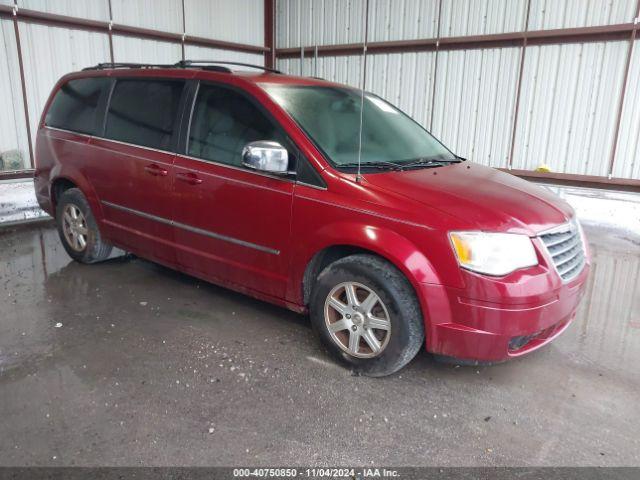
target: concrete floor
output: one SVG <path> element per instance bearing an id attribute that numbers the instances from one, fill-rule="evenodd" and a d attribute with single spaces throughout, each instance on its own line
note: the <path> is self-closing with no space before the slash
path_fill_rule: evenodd
<path id="1" fill-rule="evenodd" d="M 0 465 L 372 465 L 486 466 L 491 465 L 640 465 L 640 366 L 640 232 L 586 224 L 595 265 L 587 294 L 576 321 L 555 343 L 523 359 L 491 367 L 457 367 L 437 364 L 424 351 L 401 373 L 382 379 L 356 377 L 331 362 L 319 346 L 306 317 L 239 295 L 142 260 L 123 256 L 92 267 L 70 262 L 50 224 L 0 232 Z"/>

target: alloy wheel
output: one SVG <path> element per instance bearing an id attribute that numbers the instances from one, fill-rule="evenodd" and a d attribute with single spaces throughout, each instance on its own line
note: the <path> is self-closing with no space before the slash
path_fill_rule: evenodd
<path id="1" fill-rule="evenodd" d="M 88 228 L 86 219 L 79 207 L 70 203 L 64 206 L 62 222 L 63 232 L 68 245 L 74 250 L 78 252 L 81 252 L 85 250 L 87 244 L 88 234 Z"/>
<path id="2" fill-rule="evenodd" d="M 343 282 L 334 287 L 329 293 L 325 301 L 324 314 L 326 326 L 333 341 L 344 351 L 350 355 L 360 358 L 372 358 L 381 354 L 388 344 L 391 333 L 391 323 L 388 311 L 381 299 L 373 290 L 362 284 L 355 282 Z"/>

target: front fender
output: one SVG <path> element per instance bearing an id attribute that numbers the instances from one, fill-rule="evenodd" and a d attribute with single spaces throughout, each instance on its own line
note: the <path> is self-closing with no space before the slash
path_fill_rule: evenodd
<path id="1" fill-rule="evenodd" d="M 295 267 L 292 277 L 292 284 L 289 290 L 289 298 L 295 303 L 300 305 L 304 303 L 302 288 L 306 268 L 317 254 L 330 247 L 337 246 L 347 246 L 367 250 L 384 258 L 390 262 L 402 272 L 418 293 L 420 284 L 427 283 L 439 284 L 441 281 L 432 263 L 417 246 L 404 236 L 390 229 L 366 224 L 360 222 L 344 221 L 325 225 L 309 236 L 310 240 L 298 248 L 294 253 L 294 259 L 292 263 Z"/>

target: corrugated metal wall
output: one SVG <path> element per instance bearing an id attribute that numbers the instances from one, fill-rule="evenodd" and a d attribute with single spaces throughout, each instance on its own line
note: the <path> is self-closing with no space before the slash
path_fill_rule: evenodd
<path id="1" fill-rule="evenodd" d="M 523 47 L 481 48 L 411 53 L 374 53 L 367 57 L 367 88 L 399 106 L 432 132 L 457 153 L 477 162 L 497 167 L 508 167 L 511 158 L 512 168 L 532 170 L 544 165 L 559 173 L 608 176 L 629 45 L 629 40 L 527 46 L 524 56 L 521 88 L 518 94 L 518 83 Z M 392 0 L 369 0 L 368 42 L 438 38 L 464 36 L 629 23 L 633 23 L 638 0 L 529 0 L 499 0 L 440 0 Z M 276 40 L 278 48 L 309 47 L 363 42 L 364 38 L 363 17 L 366 3 L 361 0 L 276 0 Z M 613 173 L 614 177 L 640 179 L 640 48 L 637 40 L 631 61 L 618 138 Z M 278 59 L 278 68 L 290 74 L 315 75 L 356 86 L 361 82 L 361 57 L 352 56 L 305 58 L 302 71 L 298 58 Z M 520 102 L 516 119 L 516 100 Z M 515 124 L 515 141 L 511 150 Z"/>
<path id="2" fill-rule="evenodd" d="M 364 0 L 276 0 L 276 43 L 278 47 L 293 47 L 303 45 L 322 45 L 352 43 L 362 42 L 363 36 L 363 13 L 365 4 Z"/>
<path id="3" fill-rule="evenodd" d="M 617 146 L 617 157 L 618 161 L 614 164 L 614 176 L 628 178 L 640 178 L 640 39 L 634 42 L 624 104 L 622 114 L 620 129 Z M 619 159 L 625 159 L 621 162 Z"/>
<path id="4" fill-rule="evenodd" d="M 384 98 L 388 99 L 409 115 L 424 124 L 431 121 L 432 96 L 435 70 L 435 54 L 431 52 L 416 53 L 391 54 L 369 57 L 367 63 L 367 89 Z M 382 70 L 386 71 L 384 75 L 376 74 Z M 354 77 L 353 86 L 358 84 Z M 418 97 L 421 101 L 415 101 Z"/>
<path id="5" fill-rule="evenodd" d="M 610 155 L 615 143 L 614 177 L 640 179 L 640 54 L 637 40 L 633 50 L 617 140 L 614 133 L 629 44 L 628 40 L 532 46 L 525 48 L 521 89 L 517 90 L 522 47 L 489 48 L 430 52 L 370 54 L 367 63 L 367 88 L 396 104 L 428 128 L 459 154 L 484 164 L 519 169 L 534 169 L 544 164 L 556 172 L 604 176 L 608 174 Z M 633 22 L 637 0 L 369 0 L 368 39 L 376 42 L 473 35 Z M 181 0 L 111 0 L 112 19 L 115 23 L 255 45 L 264 43 L 264 0 L 184 0 L 184 20 Z M 19 22 L 24 64 L 29 118 L 33 133 L 43 105 L 55 80 L 64 73 L 110 59 L 107 34 Z M 289 47 L 358 43 L 364 40 L 364 0 L 276 0 L 276 46 Z M 2 19 L 2 51 L 7 52 L 0 66 L 0 102 L 6 115 L 0 116 L 0 152 L 17 151 L 28 160 L 28 147 L 13 23 Z M 289 73 L 319 76 L 358 87 L 361 80 L 361 58 L 357 55 L 343 56 L 278 60 L 278 67 Z M 174 62 L 182 57 L 182 49 L 178 43 L 113 35 L 113 52 L 115 61 Z M 109 0 L 17 0 L 18 7 L 96 20 L 109 21 Z M 186 45 L 186 58 L 214 58 L 264 64 L 262 55 Z M 515 116 L 517 95 L 520 108 Z"/>
<path id="6" fill-rule="evenodd" d="M 438 0 L 370 0 L 368 23 L 369 27 L 368 34 L 369 41 L 388 41 L 408 39 L 432 38 L 437 36 L 437 21 L 439 4 Z"/>
<path id="7" fill-rule="evenodd" d="M 113 20 L 116 23 L 170 32 L 182 33 L 183 29 L 182 0 L 111 0 Z"/>
<path id="8" fill-rule="evenodd" d="M 185 19 L 183 19 L 183 0 L 17 0 L 18 8 L 105 22 L 112 21 L 117 24 L 243 44 L 264 46 L 264 0 L 184 0 Z M 43 107 L 55 82 L 63 75 L 102 62 L 110 61 L 109 37 L 106 33 L 48 25 L 18 20 L 29 120 L 33 140 Z M 29 147 L 18 59 L 16 38 L 13 21 L 9 19 L 0 19 L 0 98 L 0 171 L 30 168 Z M 172 63 L 182 60 L 182 47 L 179 43 L 120 35 L 113 33 L 113 61 L 122 62 Z M 211 59 L 264 64 L 264 55 L 185 45 L 185 57 L 202 60 Z M 0 0 L 0 4 L 14 5 L 13 0 Z M 108 9 L 111 2 L 111 17 Z"/>
<path id="9" fill-rule="evenodd" d="M 186 58 L 198 60 L 210 59 L 214 59 L 222 61 L 229 61 L 259 65 L 264 65 L 264 56 L 259 54 L 245 53 L 199 46 L 187 45 L 185 48 L 185 54 Z M 243 70 L 243 67 L 237 67 L 236 70 Z"/>
<path id="10" fill-rule="evenodd" d="M 529 30 L 550 29 L 617 24 L 633 21 L 636 5 L 635 0 L 531 0 L 531 7 L 529 19 Z"/>
<path id="11" fill-rule="evenodd" d="M 17 0 L 17 5 L 21 8 L 36 10 L 56 14 L 102 21 L 109 21 L 109 11 L 108 2 L 101 0 Z M 6 3 L 13 3 L 12 1 Z"/>
<path id="12" fill-rule="evenodd" d="M 190 35 L 254 45 L 264 45 L 264 0 L 185 0 L 185 10 L 186 30 Z"/>
<path id="13" fill-rule="evenodd" d="M 121 62 L 133 62 L 158 63 L 165 64 L 174 63 L 182 59 L 182 50 L 180 44 L 149 39 L 141 39 L 133 37 L 114 35 L 113 42 L 114 60 Z"/>
<path id="14" fill-rule="evenodd" d="M 0 51 L 6 52 L 5 56 L 0 59 L 0 113 L 0 164 L 0 170 L 18 170 L 27 168 L 29 164 L 28 151 L 28 139 L 23 105 L 15 36 L 13 21 L 0 19 Z"/>
<path id="15" fill-rule="evenodd" d="M 533 169 L 542 163 L 548 165 L 553 171 L 604 176 L 608 175 L 609 157 L 612 147 L 619 94 L 622 85 L 628 42 L 597 43 L 557 45 L 529 47 L 526 54 L 514 158 L 514 168 Z"/>
<path id="16" fill-rule="evenodd" d="M 442 16 L 440 22 L 440 37 L 451 37 L 523 31 L 526 19 L 527 0 L 445 0 L 442 4 Z"/>
<path id="17" fill-rule="evenodd" d="M 499 48 L 501 49 L 463 50 L 440 52 L 438 62 L 433 116 L 431 131 L 452 149 L 465 157 L 481 163 L 495 167 L 507 167 L 510 148 L 510 136 L 515 102 L 519 63 L 521 52 L 521 48 Z"/>
<path id="18" fill-rule="evenodd" d="M 33 141 L 37 132 L 37 126 L 44 106 L 53 86 L 60 77 L 69 72 L 76 71 L 88 66 L 109 60 L 109 47 L 108 36 L 105 34 L 80 30 L 74 30 L 30 23 L 20 23 L 19 28 L 22 45 L 22 52 L 32 139 Z"/>

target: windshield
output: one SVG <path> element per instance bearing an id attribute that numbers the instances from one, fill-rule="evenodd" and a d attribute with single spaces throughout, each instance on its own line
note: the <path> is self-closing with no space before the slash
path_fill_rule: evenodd
<path id="1" fill-rule="evenodd" d="M 353 89 L 334 87 L 302 86 L 270 86 L 263 86 L 271 97 L 290 114 L 336 167 L 354 167 L 358 160 L 361 91 Z M 370 93 L 365 93 L 364 100 L 361 162 L 364 168 L 388 166 L 396 164 L 400 167 L 408 165 L 414 166 L 432 164 L 436 162 L 454 162 L 458 159 L 445 147 L 416 122 L 389 103 Z"/>

